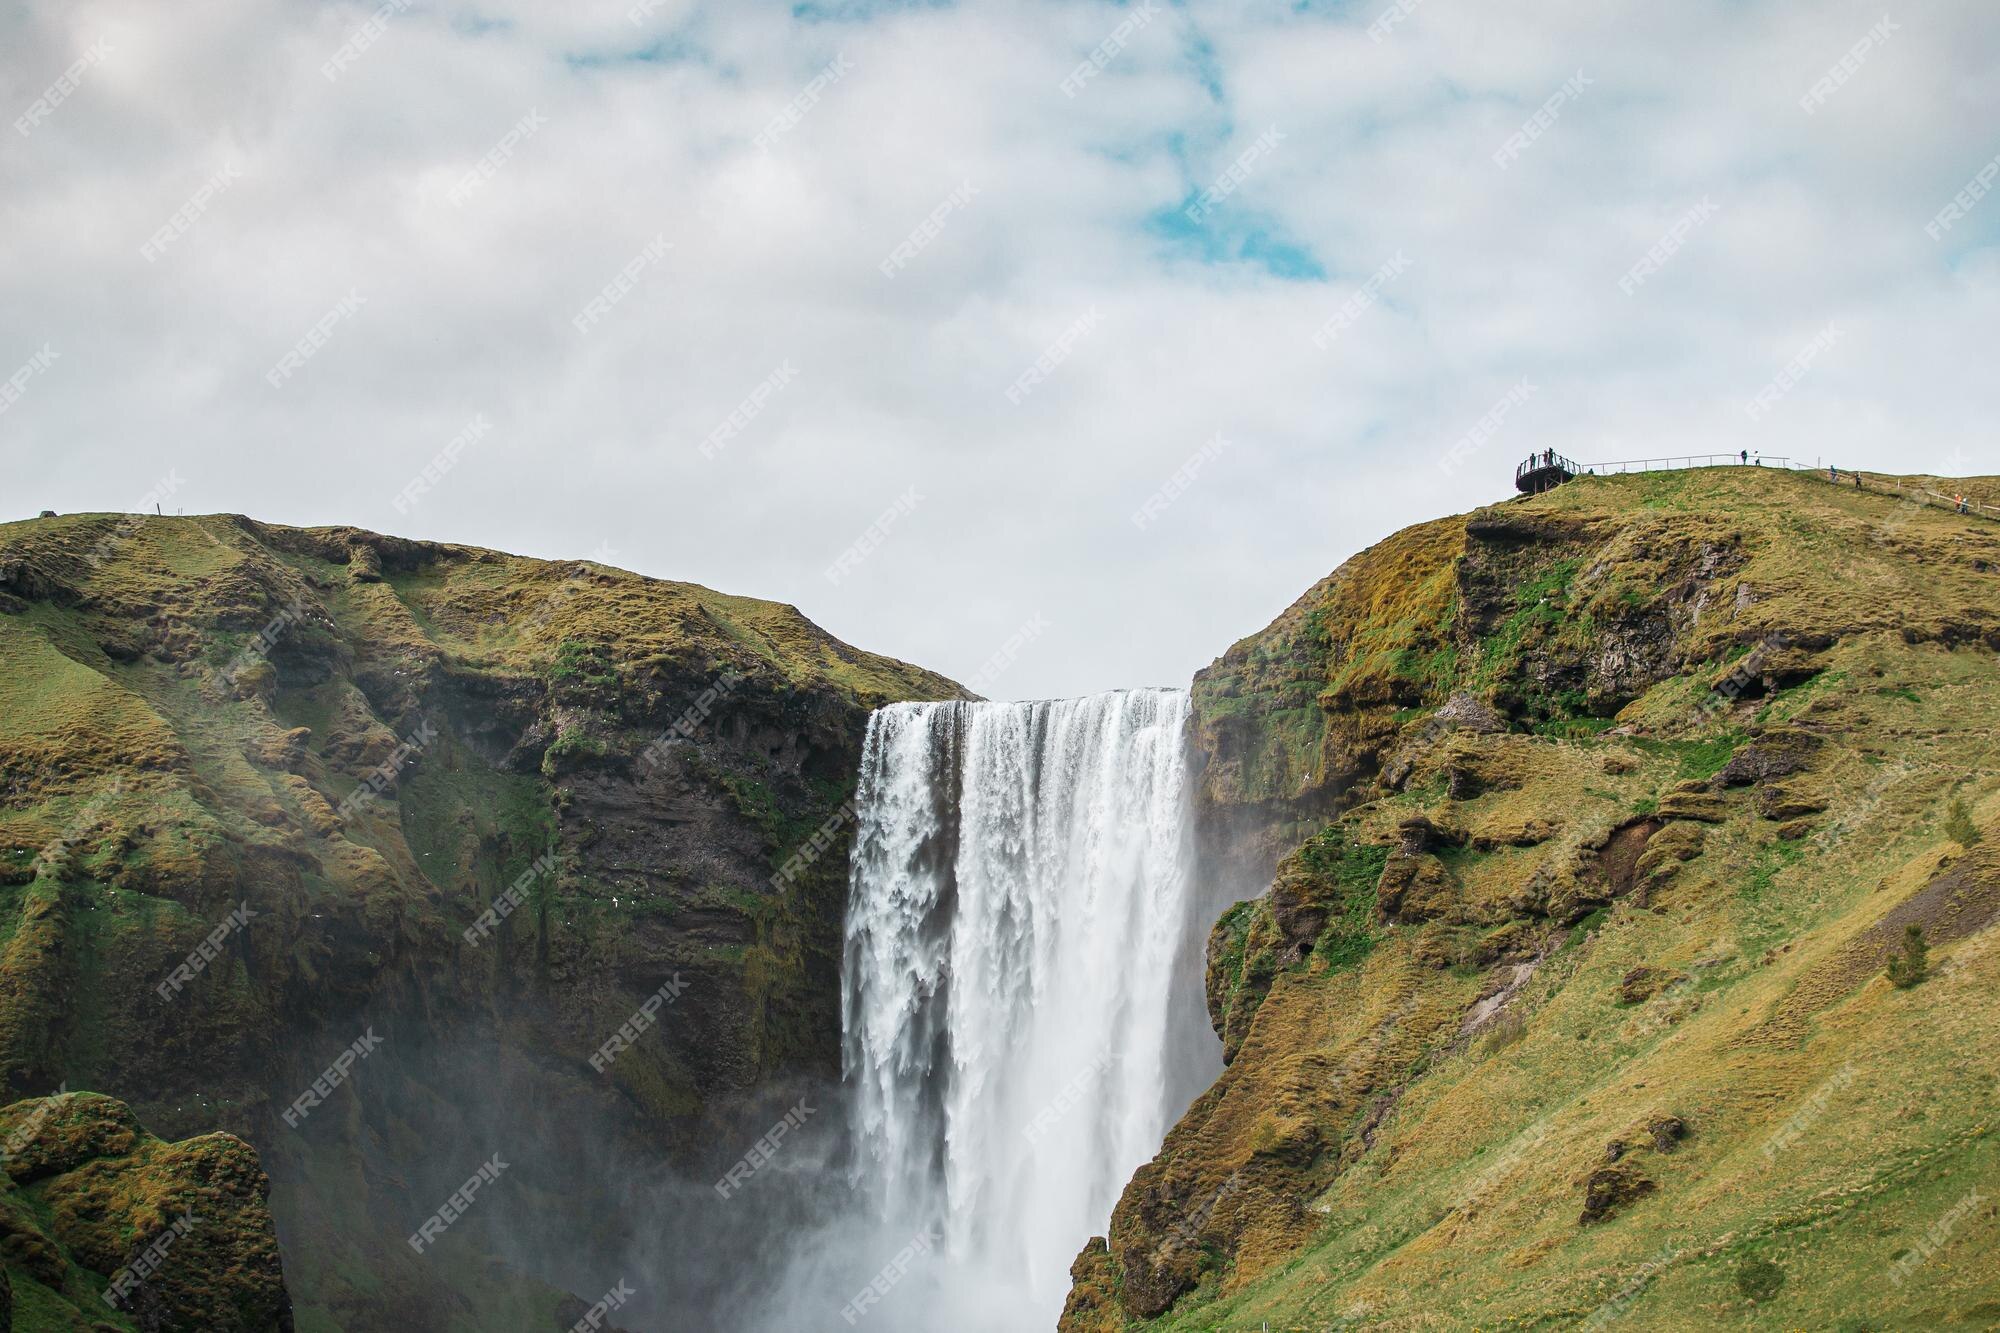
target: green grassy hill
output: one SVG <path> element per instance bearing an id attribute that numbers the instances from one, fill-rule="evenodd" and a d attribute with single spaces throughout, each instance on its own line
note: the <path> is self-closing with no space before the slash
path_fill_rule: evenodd
<path id="1" fill-rule="evenodd" d="M 2000 1067 L 2000 525 L 1828 485 L 1814 476 L 1739 468 L 1579 480 L 1549 493 L 1407 530 L 1357 557 L 1197 680 L 1204 825 L 1278 864 L 1271 890 L 1218 922 L 1209 947 L 1209 1004 L 1230 1064 L 1124 1192 L 1109 1233 L 1078 1257 L 1066 1331 L 1584 1328 L 1869 1330 L 2000 1327 L 2000 1154 L 1993 1135 Z M 1991 503 L 2000 485 L 1982 477 L 1948 483 Z M 1905 959 L 1912 926 L 1927 954 L 1920 981 Z"/>

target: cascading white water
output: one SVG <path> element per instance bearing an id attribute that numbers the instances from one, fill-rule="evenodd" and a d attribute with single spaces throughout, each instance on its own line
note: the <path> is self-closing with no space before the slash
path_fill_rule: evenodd
<path id="1" fill-rule="evenodd" d="M 1122 1185 L 1157 1150 L 1169 1120 L 1170 991 L 1192 908 L 1185 729 L 1190 705 L 1184 691 L 1146 690 L 1036 703 L 899 704 L 877 711 L 869 723 L 860 776 L 844 971 L 845 1070 L 855 1102 L 861 1173 L 880 1190 L 878 1204 L 894 1224 L 934 1230 L 943 1259 L 979 1289 L 977 1327 L 1052 1328 L 1069 1285 L 1068 1266 L 1087 1237 L 1103 1231 Z"/>

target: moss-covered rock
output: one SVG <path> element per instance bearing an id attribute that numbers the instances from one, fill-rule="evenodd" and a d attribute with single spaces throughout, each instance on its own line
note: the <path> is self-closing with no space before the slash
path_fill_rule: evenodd
<path id="1" fill-rule="evenodd" d="M 290 1333 L 293 1315 L 268 1204 L 269 1183 L 252 1147 L 230 1134 L 212 1134 L 170 1145 L 144 1132 L 127 1106 L 108 1097 L 80 1092 L 22 1101 L 0 1109 L 0 1134 L 9 1146 L 5 1192 L 0 1194 L 0 1254 L 11 1304 L 32 1305 L 36 1313 L 19 1328 L 125 1328 L 166 1333 Z"/>

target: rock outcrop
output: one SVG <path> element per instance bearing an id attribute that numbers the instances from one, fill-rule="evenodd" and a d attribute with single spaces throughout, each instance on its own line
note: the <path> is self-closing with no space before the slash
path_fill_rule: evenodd
<path id="1" fill-rule="evenodd" d="M 22 1330 L 134 1328 L 144 1333 L 199 1329 L 222 1333 L 289 1333 L 295 1327 L 268 1201 L 269 1183 L 251 1146 L 230 1134 L 214 1133 L 170 1144 L 148 1135 L 123 1102 L 78 1092 L 25 1100 L 0 1109 L 0 1137 L 6 1145 L 4 1196 L 0 1196 L 0 1327 Z"/>

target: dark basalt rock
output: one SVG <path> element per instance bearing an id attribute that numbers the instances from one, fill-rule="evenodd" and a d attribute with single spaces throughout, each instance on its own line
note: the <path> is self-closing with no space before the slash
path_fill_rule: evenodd
<path id="1" fill-rule="evenodd" d="M 1797 773 L 1807 768 L 1824 744 L 1823 737 L 1794 727 L 1768 733 L 1740 749 L 1715 776 L 1716 784 L 1723 787 L 1750 785 Z"/>
<path id="2" fill-rule="evenodd" d="M 1426 815 L 1417 814 L 1402 821 L 1398 826 L 1400 841 L 1397 851 L 1400 856 L 1414 857 L 1444 846 L 1454 845 L 1461 840 L 1441 828 Z"/>
<path id="3" fill-rule="evenodd" d="M 1578 1219 L 1578 1225 L 1590 1225 L 1605 1221 L 1626 1205 L 1655 1191 L 1658 1184 L 1629 1162 L 1618 1161 L 1594 1170 L 1586 1180 L 1583 1210 Z"/>
<path id="4" fill-rule="evenodd" d="M 1608 1144 L 1604 1156 L 1604 1165 L 1592 1171 L 1585 1182 L 1585 1200 L 1577 1225 L 1590 1225 L 1605 1221 L 1626 1205 L 1655 1191 L 1659 1184 L 1633 1159 L 1640 1153 L 1673 1154 L 1690 1132 L 1682 1117 L 1657 1113 Z"/>

